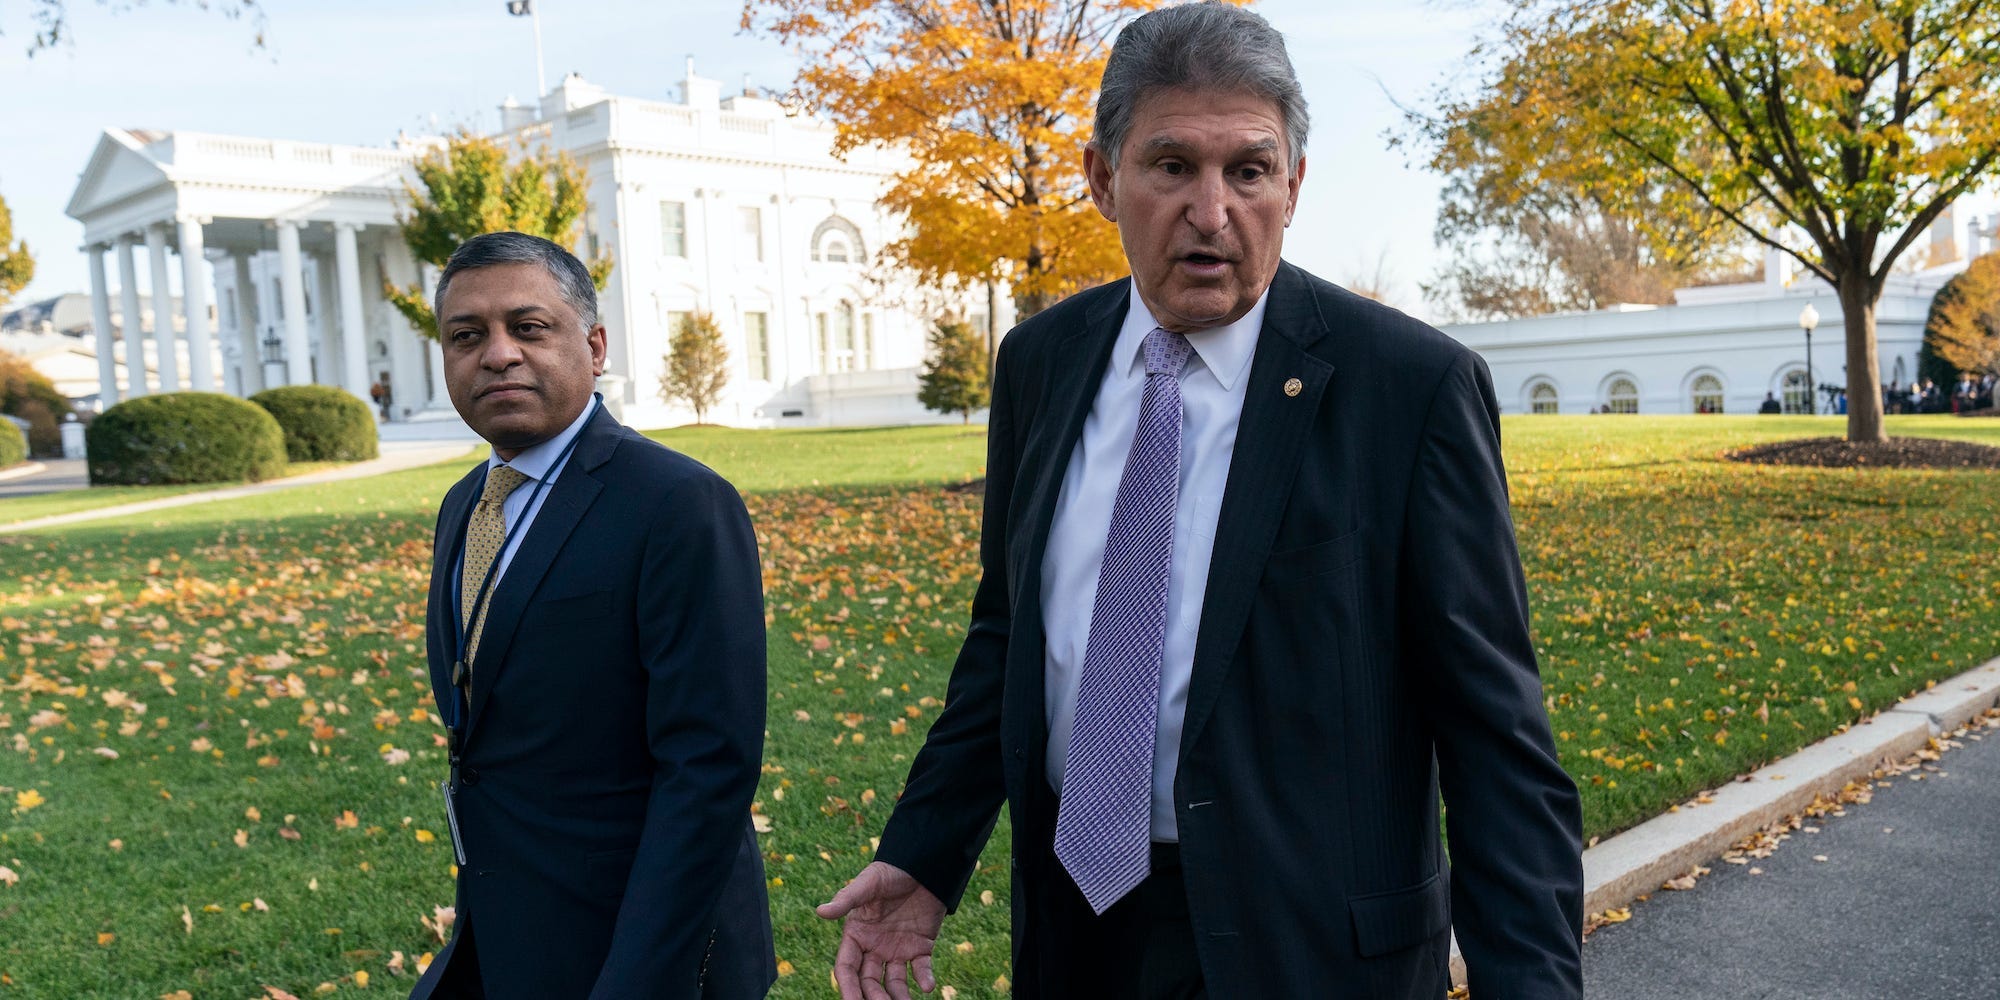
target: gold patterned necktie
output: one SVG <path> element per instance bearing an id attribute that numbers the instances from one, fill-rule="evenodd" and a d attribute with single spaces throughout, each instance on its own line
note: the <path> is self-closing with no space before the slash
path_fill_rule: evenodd
<path id="1" fill-rule="evenodd" d="M 477 651 L 490 598 L 482 605 L 478 598 L 493 564 L 499 556 L 506 537 L 506 528 L 503 505 L 507 496 L 532 478 L 508 466 L 502 465 L 491 469 L 481 497 L 470 518 L 467 531 L 460 588 L 462 622 L 468 622 L 460 661 L 461 675 L 453 678 L 455 683 L 469 682 L 469 670 Z M 473 619 L 476 604 L 478 617 Z"/>

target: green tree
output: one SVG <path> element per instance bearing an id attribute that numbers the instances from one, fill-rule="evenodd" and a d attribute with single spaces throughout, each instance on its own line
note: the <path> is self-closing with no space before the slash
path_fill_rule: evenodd
<path id="1" fill-rule="evenodd" d="M 939 322 L 928 338 L 929 356 L 920 375 L 919 401 L 928 409 L 941 413 L 960 413 L 963 423 L 968 423 L 972 412 L 987 406 L 990 400 L 988 361 L 983 337 L 969 325 L 955 320 Z"/>
<path id="2" fill-rule="evenodd" d="M 1920 364 L 1919 377 L 1930 377 L 1941 385 L 1947 385 L 1961 372 L 2000 374 L 2000 254 L 1987 254 L 1971 260 L 1966 270 L 1947 282 L 1934 297 L 1926 327 L 1925 355 L 1937 358 L 1935 367 Z"/>
<path id="3" fill-rule="evenodd" d="M 2000 5 L 1987 0 L 1744 0 L 1722 6 L 1705 0 L 1514 0 L 1514 12 L 1484 52 L 1498 59 L 1498 69 L 1475 100 L 1443 109 L 1445 120 L 1468 119 L 1474 107 L 1488 110 L 1479 121 L 1508 157 L 1546 176 L 1605 186 L 1617 204 L 1635 204 L 1659 192 L 1656 214 L 1684 221 L 1712 211 L 1755 241 L 1790 255 L 1836 290 L 1843 312 L 1850 441 L 1884 440 L 1875 312 L 1886 277 L 1947 207 L 1977 187 L 2000 159 Z"/>
<path id="4" fill-rule="evenodd" d="M 417 260 L 442 268 L 455 250 L 469 238 L 491 232 L 516 231 L 551 240 L 575 252 L 580 232 L 579 221 L 589 209 L 586 173 L 565 153 L 524 146 L 513 156 L 494 139 L 461 132 L 448 138 L 445 147 L 420 159 L 413 169 L 423 190 L 405 182 L 408 213 L 399 217 L 405 242 Z M 421 286 L 400 287 L 384 280 L 384 294 L 425 337 L 438 338 L 436 318 Z M 614 262 L 608 254 L 586 262 L 596 288 L 603 290 Z"/>
<path id="5" fill-rule="evenodd" d="M 716 403 L 729 379 L 729 352 L 719 325 L 711 314 L 698 311 L 685 315 L 671 338 L 669 352 L 663 359 L 665 370 L 660 393 L 665 402 L 684 401 L 695 410 L 697 424 L 705 423 L 705 415 Z"/>
<path id="6" fill-rule="evenodd" d="M 73 409 L 69 400 L 45 375 L 33 368 L 25 358 L 0 350 L 0 412 L 27 420 L 30 425 L 27 438 L 31 453 L 39 455 L 57 454 L 61 451 L 60 423 Z"/>
<path id="7" fill-rule="evenodd" d="M 14 241 L 11 212 L 4 198 L 0 198 L 0 306 L 4 306 L 31 281 L 35 272 L 35 261 L 24 241 Z"/>
<path id="8" fill-rule="evenodd" d="M 26 53 L 31 57 L 40 51 L 73 40 L 69 25 L 70 0 L 27 0 L 28 18 L 34 26 L 34 34 Z M 265 11 L 259 0 L 165 0 L 170 4 L 190 6 L 203 11 L 218 10 L 229 20 L 248 20 L 253 30 L 253 46 L 263 49 L 266 39 L 267 21 Z M 98 4 L 118 14 L 140 4 L 127 2 L 111 3 L 106 0 L 97 0 Z"/>

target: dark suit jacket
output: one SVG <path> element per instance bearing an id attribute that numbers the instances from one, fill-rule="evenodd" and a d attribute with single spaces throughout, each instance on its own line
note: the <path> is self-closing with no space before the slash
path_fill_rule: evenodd
<path id="1" fill-rule="evenodd" d="M 1580 997 L 1581 851 L 1577 790 L 1557 763 L 1529 632 L 1525 588 L 1512 535 L 1491 382 L 1480 358 L 1428 326 L 1282 264 L 1274 281 L 1251 369 L 1207 582 L 1174 789 L 1180 847 L 1199 960 L 1212 997 L 1440 997 L 1447 985 L 1448 925 L 1455 921 L 1475 997 Z M 1014 821 L 1015 976 L 1018 996 L 1061 996 L 1062 971 L 1042 967 L 1041 894 L 1069 877 L 1051 858 L 1055 802 L 1047 783 L 1041 567 L 1058 493 L 1126 308 L 1129 281 L 1079 294 L 1020 325 L 1001 344 L 991 409 L 981 580 L 946 700 L 881 841 L 879 858 L 908 871 L 954 908 L 1004 798 Z M 1440 846 L 1439 786 L 1450 813 L 1451 867 Z"/>
<path id="2" fill-rule="evenodd" d="M 493 595 L 476 663 L 455 798 L 468 861 L 457 883 L 458 936 L 439 955 L 412 996 L 426 998 L 469 934 L 488 997 L 541 1000 L 636 998 L 761 998 L 776 975 L 767 900 L 749 809 L 759 777 L 766 687 L 761 573 L 752 529 L 739 494 L 712 471 L 619 425 L 602 411 L 584 430 Z M 449 668 L 456 654 L 455 586 L 468 518 L 485 482 L 484 463 L 450 489 L 439 515 L 429 601 L 429 661 L 435 695 L 451 720 Z"/>

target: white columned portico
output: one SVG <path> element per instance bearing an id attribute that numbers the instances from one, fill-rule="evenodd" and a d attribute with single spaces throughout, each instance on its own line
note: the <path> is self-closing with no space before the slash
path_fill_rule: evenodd
<path id="1" fill-rule="evenodd" d="M 128 233 L 117 236 L 116 245 L 121 284 L 121 320 L 126 350 L 125 364 L 127 379 L 126 398 L 135 398 L 146 395 L 149 391 L 145 358 L 140 302 L 137 287 L 134 255 L 135 239 Z"/>
<path id="2" fill-rule="evenodd" d="M 211 286 L 206 270 L 205 246 L 203 228 L 205 220 L 197 218 L 181 218 L 178 222 L 178 242 L 182 265 L 183 303 L 189 352 L 189 388 L 196 391 L 215 392 L 215 376 L 211 364 L 211 332 L 209 322 Z"/>
<path id="3" fill-rule="evenodd" d="M 239 376 L 242 394 L 246 398 L 265 389 L 259 334 L 261 311 L 259 307 L 260 296 L 257 284 L 253 279 L 249 255 L 239 252 L 231 254 L 235 279 L 237 306 L 236 312 L 239 353 Z"/>
<path id="4" fill-rule="evenodd" d="M 344 384 L 348 391 L 373 406 L 368 389 L 373 380 L 369 376 L 366 353 L 366 337 L 356 235 L 358 227 L 348 223 L 336 223 L 334 227 L 336 268 L 339 299 L 340 334 Z"/>
<path id="5" fill-rule="evenodd" d="M 297 220 L 276 220 L 275 224 L 280 261 L 280 280 L 288 385 L 311 384 L 311 361 L 306 320 L 299 227 Z"/>
<path id="6" fill-rule="evenodd" d="M 166 226 L 162 223 L 151 223 L 145 229 L 145 239 L 150 257 L 154 330 L 156 346 L 156 365 L 161 393 L 180 390 L 177 341 L 174 326 L 166 240 Z"/>
<path id="7" fill-rule="evenodd" d="M 341 350 L 336 326 L 334 304 L 337 295 L 332 262 L 325 254 L 310 254 L 314 278 L 313 291 L 313 332 L 318 341 L 317 364 L 314 375 L 314 382 L 329 385 L 339 385 L 342 371 Z"/>
<path id="8" fill-rule="evenodd" d="M 86 247 L 91 285 L 91 307 L 100 382 L 99 405 L 101 410 L 117 404 L 121 398 L 117 383 L 114 336 L 110 318 L 110 306 L 104 254 L 110 249 L 105 244 L 93 244 Z"/>

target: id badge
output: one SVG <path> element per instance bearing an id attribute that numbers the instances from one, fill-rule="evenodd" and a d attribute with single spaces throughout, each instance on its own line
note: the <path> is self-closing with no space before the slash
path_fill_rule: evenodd
<path id="1" fill-rule="evenodd" d="M 468 864 L 462 840 L 459 822 L 456 814 L 452 789 L 448 778 L 439 782 L 439 787 L 443 797 L 448 827 L 456 861 L 460 869 L 464 869 Z"/>

